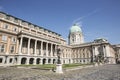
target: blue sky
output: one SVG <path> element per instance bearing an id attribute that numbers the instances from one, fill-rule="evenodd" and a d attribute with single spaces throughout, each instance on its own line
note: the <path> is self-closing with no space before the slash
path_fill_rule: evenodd
<path id="1" fill-rule="evenodd" d="M 97 38 L 101 38 L 100 37 L 108 39 L 109 42 L 113 44 L 119 44 L 120 42 L 120 4 L 120 0 L 0 0 L 0 11 L 2 11 L 17 17 L 33 23 L 43 27 L 51 30 L 60 34 L 67 40 L 68 34 L 69 34 L 69 30 L 72 25 L 75 22 L 77 22 L 81 23 L 82 26 L 81 26 L 83 33 L 85 37 L 85 42 L 89 42 L 92 41 Z"/>

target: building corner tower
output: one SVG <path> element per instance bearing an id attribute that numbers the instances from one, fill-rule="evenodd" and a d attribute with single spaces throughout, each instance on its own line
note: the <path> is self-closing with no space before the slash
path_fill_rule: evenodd
<path id="1" fill-rule="evenodd" d="M 80 25 L 76 24 L 74 24 L 70 29 L 69 34 L 69 38 L 68 36 L 69 41 L 69 45 L 74 45 L 84 43 L 84 37 L 82 31 L 80 27 Z"/>

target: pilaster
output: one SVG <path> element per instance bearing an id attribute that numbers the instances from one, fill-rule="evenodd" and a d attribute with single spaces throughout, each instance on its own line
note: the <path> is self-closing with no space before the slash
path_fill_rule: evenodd
<path id="1" fill-rule="evenodd" d="M 15 49 L 17 50 L 15 50 L 18 55 L 18 51 L 19 47 L 18 49 L 19 44 L 19 40 L 17 38 L 16 41 L 16 48 Z"/>

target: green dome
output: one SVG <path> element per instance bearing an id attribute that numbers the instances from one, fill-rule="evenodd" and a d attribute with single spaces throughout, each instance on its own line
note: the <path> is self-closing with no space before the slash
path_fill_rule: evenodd
<path id="1" fill-rule="evenodd" d="M 70 29 L 70 33 L 77 32 L 82 32 L 81 27 L 80 29 L 79 25 L 74 24 Z"/>

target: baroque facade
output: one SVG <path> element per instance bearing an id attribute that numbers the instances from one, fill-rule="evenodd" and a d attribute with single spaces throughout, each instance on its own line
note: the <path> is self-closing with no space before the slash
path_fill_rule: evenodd
<path id="1" fill-rule="evenodd" d="M 107 40 L 103 39 L 97 39 L 92 42 L 86 43 L 84 41 L 84 37 L 81 28 L 76 24 L 71 27 L 69 35 L 69 43 L 68 45 L 64 39 L 63 39 L 61 35 L 57 33 L 39 26 L 26 21 L 10 15 L 3 12 L 0 12 L 0 65 L 16 65 L 27 64 L 25 65 L 34 64 L 32 65 L 41 64 L 55 64 L 57 60 L 57 50 L 58 46 L 61 46 L 62 50 L 61 59 L 62 64 L 79 63 L 83 63 L 81 64 L 87 63 L 91 63 L 96 61 L 100 61 L 106 63 L 115 63 L 116 58 L 115 56 L 116 52 L 113 47 Z"/>

